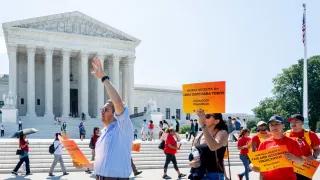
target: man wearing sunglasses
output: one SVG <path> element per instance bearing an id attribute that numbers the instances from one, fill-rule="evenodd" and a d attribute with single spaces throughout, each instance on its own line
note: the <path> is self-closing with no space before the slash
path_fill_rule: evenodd
<path id="1" fill-rule="evenodd" d="M 258 148 L 261 142 L 262 142 L 270 137 L 271 135 L 268 131 L 267 123 L 263 121 L 259 121 L 257 124 L 257 133 L 256 135 L 252 137 L 252 152 L 255 152 Z"/>
<path id="2" fill-rule="evenodd" d="M 132 170 L 131 163 L 131 149 L 133 138 L 133 126 L 129 116 L 128 108 L 124 106 L 123 102 L 118 93 L 111 83 L 103 70 L 101 62 L 99 58 L 95 57 L 92 62 L 93 71 L 91 72 L 97 77 L 95 78 L 101 79 L 102 82 L 110 99 L 102 108 L 101 113 L 102 122 L 105 127 L 101 130 L 101 134 L 96 143 L 95 148 L 95 153 L 96 155 L 94 165 L 94 169 L 96 176 L 96 180 L 128 180 Z"/>

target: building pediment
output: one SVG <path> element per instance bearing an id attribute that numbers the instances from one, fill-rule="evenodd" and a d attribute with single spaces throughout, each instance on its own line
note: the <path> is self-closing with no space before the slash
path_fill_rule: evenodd
<path id="1" fill-rule="evenodd" d="M 97 20 L 77 11 L 73 11 L 75 12 L 71 12 L 59 14 L 40 17 L 17 21 L 2 24 L 4 28 L 9 27 L 23 28 L 39 30 L 43 31 L 56 32 L 84 35 L 87 36 L 99 37 L 127 41 L 139 42 L 139 40 L 131 36 Z"/>

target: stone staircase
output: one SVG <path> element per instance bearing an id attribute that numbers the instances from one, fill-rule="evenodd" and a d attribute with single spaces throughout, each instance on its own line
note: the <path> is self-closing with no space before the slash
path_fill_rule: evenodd
<path id="1" fill-rule="evenodd" d="M 155 141 L 151 142 L 141 142 L 141 152 L 133 152 L 132 155 L 134 162 L 138 169 L 162 169 L 164 164 L 165 158 L 162 150 L 158 149 L 159 141 Z M 29 139 L 30 154 L 29 156 L 30 160 L 31 172 L 35 173 L 40 172 L 48 172 L 51 164 L 53 160 L 53 155 L 49 155 L 48 148 L 51 143 L 52 143 L 53 139 Z M 18 139 L 0 139 L 0 173 L 4 174 L 10 173 L 15 166 L 18 161 L 18 157 L 15 153 L 18 146 Z M 187 142 L 183 139 L 181 148 L 176 155 L 179 168 L 188 168 L 188 155 L 190 151 L 191 142 Z M 230 166 L 238 166 L 242 164 L 238 156 L 238 151 L 235 143 L 229 143 L 230 155 Z M 87 140 L 81 141 L 76 139 L 75 141 L 79 147 L 88 159 L 91 159 L 91 151 L 88 146 L 89 142 L 88 138 Z M 64 149 L 63 157 L 66 167 L 68 171 L 84 171 L 84 169 L 77 169 L 73 167 L 70 157 Z M 57 165 L 54 171 L 61 171 L 59 165 Z M 228 165 L 227 159 L 224 165 Z M 19 169 L 22 171 L 23 167 Z M 169 166 L 172 167 L 172 164 Z"/>

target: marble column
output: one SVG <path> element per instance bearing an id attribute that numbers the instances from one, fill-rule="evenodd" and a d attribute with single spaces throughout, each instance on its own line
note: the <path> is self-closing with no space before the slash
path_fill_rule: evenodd
<path id="1" fill-rule="evenodd" d="M 88 104 L 89 100 L 88 102 L 88 56 L 87 52 L 81 52 L 81 113 L 83 113 L 87 116 L 85 117 L 89 117 Z"/>
<path id="2" fill-rule="evenodd" d="M 101 108 L 103 107 L 104 103 L 105 99 L 104 101 L 104 86 L 102 82 L 101 83 L 101 79 L 97 79 L 97 117 L 100 118 L 101 116 Z M 102 69 L 104 69 L 104 56 L 102 55 L 98 55 L 98 57 L 100 60 L 102 65 Z"/>
<path id="3" fill-rule="evenodd" d="M 134 67 L 135 57 L 132 57 L 128 58 L 120 64 L 122 64 L 123 77 L 123 81 L 122 85 L 123 89 L 123 100 L 125 101 L 130 113 L 134 112 L 133 111 L 133 104 L 132 99 L 133 101 L 134 80 Z"/>
<path id="4" fill-rule="evenodd" d="M 27 47 L 27 87 L 27 115 L 29 118 L 33 118 L 36 117 L 35 108 L 35 56 L 36 48 L 34 47 Z"/>
<path id="5" fill-rule="evenodd" d="M 12 96 L 17 97 L 17 46 L 15 45 L 11 45 L 9 46 L 8 47 L 9 66 L 9 94 L 14 95 Z M 16 109 L 17 100 L 14 104 L 14 105 Z"/>
<path id="6" fill-rule="evenodd" d="M 111 81 L 116 90 L 119 92 L 119 76 L 120 74 L 119 69 L 120 57 L 118 56 L 113 56 L 112 63 L 112 74 Z"/>
<path id="7" fill-rule="evenodd" d="M 71 51 L 67 50 L 62 50 L 63 61 L 62 64 L 62 117 L 69 117 L 70 111 L 70 57 Z"/>
<path id="8" fill-rule="evenodd" d="M 127 83 L 128 81 L 127 91 L 128 95 L 127 100 L 129 102 L 127 102 L 129 110 L 129 111 L 132 115 L 133 111 L 133 99 L 134 83 L 134 69 L 135 57 L 130 57 L 132 58 L 128 58 L 128 79 Z"/>
<path id="9" fill-rule="evenodd" d="M 129 68 L 127 60 L 122 60 L 120 63 L 120 67 L 122 74 L 122 87 L 121 85 L 122 89 L 118 92 L 120 93 L 121 91 L 121 95 L 122 99 L 126 104 L 127 107 L 128 105 L 128 84 L 129 72 Z"/>
<path id="10" fill-rule="evenodd" d="M 44 117 L 50 120 L 53 120 L 54 117 L 53 112 L 53 73 L 52 69 L 53 63 L 52 64 L 53 58 L 53 49 L 48 48 L 46 49 L 45 50 L 45 113 Z"/>

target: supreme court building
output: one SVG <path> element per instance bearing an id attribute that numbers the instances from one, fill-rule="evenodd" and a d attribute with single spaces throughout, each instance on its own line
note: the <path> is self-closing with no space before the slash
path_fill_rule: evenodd
<path id="1" fill-rule="evenodd" d="M 86 15 L 80 12 L 71 12 L 4 23 L 3 28 L 9 61 L 9 75 L 7 92 L 10 93 L 16 97 L 16 106 L 19 116 L 29 118 L 43 117 L 52 119 L 54 116 L 61 117 L 68 117 L 71 115 L 80 115 L 82 112 L 91 117 L 99 117 L 101 108 L 107 99 L 103 84 L 90 73 L 91 65 L 90 60 L 97 55 L 100 58 L 109 77 L 115 87 L 119 92 L 122 98 L 130 109 L 131 114 L 144 111 L 148 100 L 151 99 L 158 101 L 158 110 L 167 115 L 169 107 L 169 116 L 179 112 L 179 116 L 185 116 L 180 112 L 181 108 L 181 90 L 167 89 L 144 87 L 134 87 L 134 65 L 136 60 L 135 49 L 139 44 L 140 40 L 105 24 Z M 165 94 L 166 98 L 162 98 Z"/>

